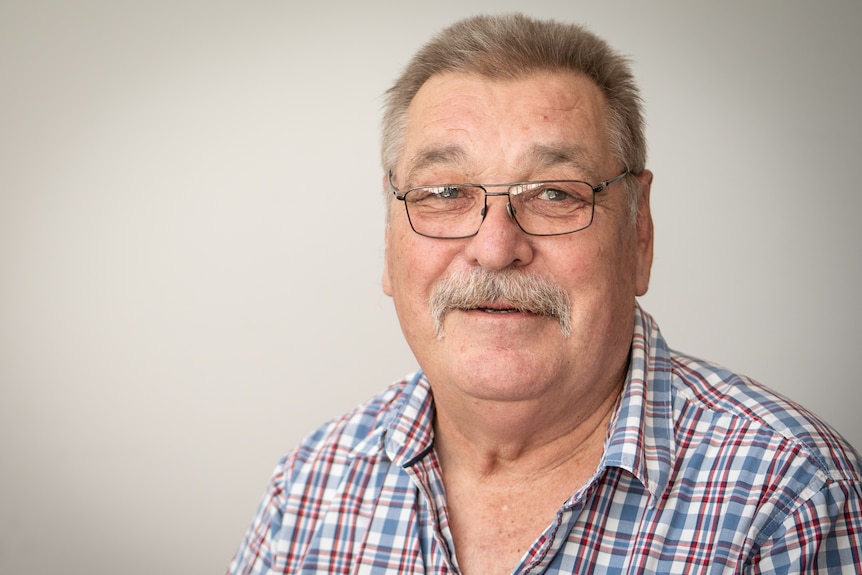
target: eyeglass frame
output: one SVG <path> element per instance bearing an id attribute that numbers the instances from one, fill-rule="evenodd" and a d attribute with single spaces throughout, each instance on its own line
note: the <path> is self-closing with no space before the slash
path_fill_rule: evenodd
<path id="1" fill-rule="evenodd" d="M 476 236 L 479 232 L 488 210 L 487 200 L 489 196 L 507 196 L 507 202 L 506 209 L 509 216 L 525 234 L 540 237 L 548 237 L 566 235 L 587 229 L 593 222 L 595 214 L 595 195 L 603 191 L 611 185 L 631 174 L 630 168 L 626 168 L 623 172 L 594 186 L 590 183 L 582 180 L 545 180 L 525 181 L 509 183 L 483 184 L 470 183 L 429 185 L 412 187 L 402 193 L 392 182 L 393 170 L 388 171 L 388 184 L 394 197 L 404 203 L 408 222 L 413 232 L 421 236 L 433 239 L 464 239 Z M 570 231 L 545 234 L 532 233 L 524 229 L 518 220 L 511 202 L 511 191 L 513 187 L 534 184 L 538 184 L 547 182 L 578 183 L 584 184 L 591 188 L 592 192 L 591 212 L 589 222 L 582 227 Z M 414 190 L 438 186 L 469 187 L 481 189 L 484 193 L 484 205 L 481 212 L 481 219 L 475 231 L 469 235 L 457 236 L 436 236 L 422 233 L 416 230 L 407 207 L 406 195 Z M 507 192 L 490 192 L 486 189 L 495 187 L 507 187 Z"/>

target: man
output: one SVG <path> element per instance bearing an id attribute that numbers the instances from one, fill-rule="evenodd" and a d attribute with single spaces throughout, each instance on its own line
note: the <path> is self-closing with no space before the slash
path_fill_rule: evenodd
<path id="1" fill-rule="evenodd" d="M 422 48 L 389 92 L 384 120 L 383 169 L 389 207 L 383 289 L 394 300 L 401 327 L 422 371 L 312 434 L 280 463 L 230 573 L 733 573 L 862 572 L 862 489 L 859 457 L 847 443 L 810 414 L 755 383 L 707 363 L 669 351 L 653 320 L 635 302 L 649 286 L 653 235 L 640 101 L 627 63 L 599 39 L 581 28 L 513 16 L 472 18 L 453 25 Z"/>

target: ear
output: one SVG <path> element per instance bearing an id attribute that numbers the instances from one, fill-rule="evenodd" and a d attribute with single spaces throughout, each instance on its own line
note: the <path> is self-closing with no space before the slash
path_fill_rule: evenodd
<path id="1" fill-rule="evenodd" d="M 638 213 L 636 225 L 637 243 L 636 266 L 636 296 L 642 296 L 647 292 L 649 284 L 653 254 L 654 230 L 650 207 L 650 194 L 653 175 L 649 170 L 645 170 L 636 176 L 639 182 L 638 201 Z"/>
<path id="2" fill-rule="evenodd" d="M 385 294 L 392 297 L 392 288 L 390 279 L 388 262 L 389 258 L 389 240 L 390 234 L 388 224 L 385 233 L 385 245 L 384 262 L 382 278 L 382 287 Z"/>
<path id="3" fill-rule="evenodd" d="M 389 232 L 391 215 L 387 215 L 385 232 L 385 242 L 384 261 L 381 285 L 384 293 L 392 298 L 392 287 L 390 278 L 388 260 L 389 262 L 389 248 L 390 234 Z M 388 178 L 386 172 L 382 177 L 382 185 L 384 190 L 386 190 L 388 182 Z M 387 214 L 391 212 L 391 205 L 387 205 Z M 386 193 L 386 202 L 391 202 L 391 200 Z"/>

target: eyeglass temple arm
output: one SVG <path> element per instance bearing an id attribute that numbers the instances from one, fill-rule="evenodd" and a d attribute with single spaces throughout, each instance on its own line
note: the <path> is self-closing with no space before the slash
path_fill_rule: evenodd
<path id="1" fill-rule="evenodd" d="M 388 171 L 387 181 L 391 191 L 397 200 L 404 201 L 406 196 L 399 190 L 395 186 L 392 181 L 392 170 Z"/>
<path id="2" fill-rule="evenodd" d="M 627 167 L 622 173 L 610 179 L 605 181 L 598 185 L 593 188 L 593 193 L 598 193 L 602 191 L 614 183 L 621 180 L 625 177 L 630 174 L 630 170 Z"/>

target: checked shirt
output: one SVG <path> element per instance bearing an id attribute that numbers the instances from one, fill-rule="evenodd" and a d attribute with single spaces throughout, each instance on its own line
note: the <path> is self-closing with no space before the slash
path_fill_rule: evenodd
<path id="1" fill-rule="evenodd" d="M 652 318 L 637 307 L 628 379 L 609 425 L 603 458 L 591 480 L 562 504 L 552 524 L 535 541 L 512 573 L 697 574 L 776 573 L 862 573 L 862 490 L 859 455 L 841 437 L 803 409 L 754 382 L 717 366 L 669 351 Z M 457 574 L 459 569 L 447 518 L 446 500 L 433 437 L 434 404 L 430 385 L 421 373 L 395 384 L 369 402 L 320 428 L 279 463 L 256 515 L 230 567 L 229 574 Z"/>

